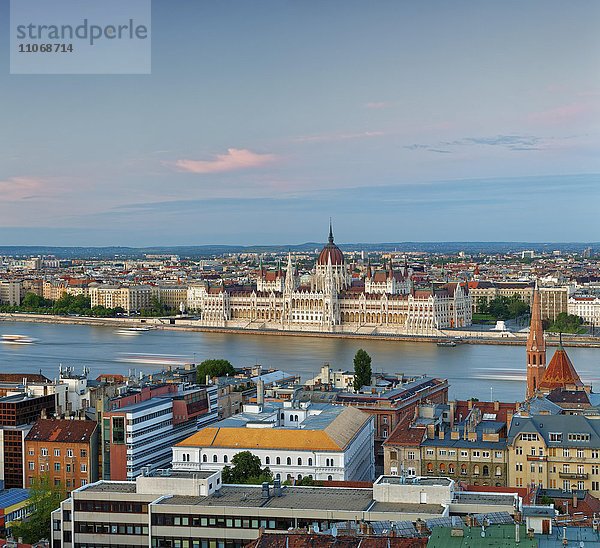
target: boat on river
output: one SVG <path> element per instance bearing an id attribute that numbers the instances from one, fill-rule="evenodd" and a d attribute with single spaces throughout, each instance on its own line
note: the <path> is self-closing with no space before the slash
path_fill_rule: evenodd
<path id="1" fill-rule="evenodd" d="M 18 344 L 22 345 L 36 343 L 37 339 L 26 335 L 10 334 L 3 334 L 0 339 L 2 343 L 9 344 L 13 344 L 17 345 Z"/>

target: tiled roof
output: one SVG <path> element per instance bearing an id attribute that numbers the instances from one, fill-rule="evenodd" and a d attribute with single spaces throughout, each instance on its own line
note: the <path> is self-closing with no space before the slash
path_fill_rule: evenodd
<path id="1" fill-rule="evenodd" d="M 552 389 L 562 387 L 573 386 L 582 387 L 584 386 L 564 348 L 559 347 L 555 352 L 550 362 L 545 371 L 540 384 L 540 388 L 545 389 Z"/>
<path id="2" fill-rule="evenodd" d="M 63 443 L 88 443 L 97 427 L 96 421 L 86 420 L 50 419 L 38 419 L 26 437 L 26 441 L 45 441 Z"/>
<path id="3" fill-rule="evenodd" d="M 23 379 L 26 378 L 28 382 L 38 382 L 49 383 L 50 379 L 41 374 L 23 373 L 0 373 L 0 383 L 22 383 Z"/>
<path id="4" fill-rule="evenodd" d="M 284 534 L 264 534 L 254 541 L 247 545 L 250 548 L 303 548 L 308 546 L 316 548 L 326 547 L 347 548 L 354 548 L 358 546 L 362 548 L 423 548 L 427 546 L 427 538 L 411 538 L 380 536 L 340 536 L 342 535 L 335 536 L 324 534 L 314 534 L 289 532 Z"/>
<path id="5" fill-rule="evenodd" d="M 423 440 L 426 431 L 426 427 L 410 427 L 410 420 L 407 419 L 399 423 L 384 443 L 384 445 L 395 446 L 419 446 Z"/>

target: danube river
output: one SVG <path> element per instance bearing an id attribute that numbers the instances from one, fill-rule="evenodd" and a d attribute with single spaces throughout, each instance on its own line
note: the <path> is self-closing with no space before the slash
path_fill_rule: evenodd
<path id="1" fill-rule="evenodd" d="M 413 375 L 422 374 L 447 378 L 450 383 L 450 397 L 457 398 L 501 399 L 507 401 L 522 400 L 525 388 L 525 348 L 521 346 L 479 345 L 464 344 L 453 347 L 439 347 L 432 343 L 418 343 L 395 341 L 213 333 L 154 330 L 131 336 L 119 335 L 114 328 L 77 325 L 0 322 L 0 333 L 26 335 L 37 339 L 37 343 L 24 345 L 0 344 L 0 371 L 15 373 L 40 371 L 51 379 L 57 376 L 59 365 L 72 366 L 79 372 L 85 366 L 91 369 L 90 377 L 95 378 L 102 373 L 127 373 L 130 368 L 147 373 L 160 369 L 153 361 L 191 362 L 212 358 L 226 358 L 236 367 L 260 364 L 298 374 L 305 380 L 317 374 L 322 364 L 328 362 L 333 368 L 352 369 L 352 359 L 357 349 L 363 347 L 372 357 L 373 370 Z M 600 348 L 568 348 L 568 353 L 584 382 L 592 382 L 600 388 Z M 548 351 L 548 361 L 554 351 L 552 346 Z"/>

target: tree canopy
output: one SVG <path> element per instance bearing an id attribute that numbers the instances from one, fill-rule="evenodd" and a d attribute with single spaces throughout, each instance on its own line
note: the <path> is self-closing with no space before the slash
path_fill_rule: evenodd
<path id="1" fill-rule="evenodd" d="M 19 520 L 11 523 L 11 530 L 14 538 L 22 537 L 25 543 L 32 544 L 42 539 L 50 539 L 51 531 L 51 512 L 58 508 L 61 501 L 66 498 L 66 494 L 61 485 L 53 485 L 48 475 L 44 475 L 34 479 L 30 491 L 30 500 L 33 506 L 33 510 L 30 516 L 24 520 Z"/>
<path id="2" fill-rule="evenodd" d="M 576 315 L 569 314 L 565 312 L 561 312 L 556 318 L 554 322 L 550 324 L 547 328 L 548 331 L 556 333 L 558 332 L 563 333 L 578 333 L 582 331 L 583 319 Z"/>
<path id="3" fill-rule="evenodd" d="M 243 451 L 236 454 L 232 459 L 233 467 L 225 466 L 222 471 L 222 479 L 223 483 L 238 484 L 260 484 L 264 482 L 271 482 L 273 477 L 268 467 L 261 468 L 261 461 L 259 457 L 254 455 L 248 451 Z"/>
<path id="4" fill-rule="evenodd" d="M 354 389 L 358 390 L 363 386 L 371 384 L 371 377 L 372 373 L 371 362 L 371 358 L 365 350 L 359 349 L 356 353 L 354 359 Z"/>
<path id="5" fill-rule="evenodd" d="M 235 369 L 229 361 L 224 359 L 209 359 L 200 363 L 197 367 L 197 382 L 200 384 L 205 384 L 207 374 L 210 378 L 236 374 L 235 373 Z"/>
<path id="6" fill-rule="evenodd" d="M 106 317 L 114 317 L 115 315 L 125 313 L 124 309 L 120 307 L 112 308 L 108 308 L 101 306 L 97 306 L 91 307 L 91 298 L 84 295 L 72 295 L 66 293 L 55 301 L 43 297 L 29 291 L 24 297 L 20 305 L 4 305 L 0 306 L 0 312 L 26 312 L 42 314 L 52 314 L 63 315 L 72 314 L 85 316 Z"/>
<path id="7" fill-rule="evenodd" d="M 484 314 L 488 314 L 499 320 L 504 320 L 513 319 L 526 313 L 529 311 L 529 305 L 522 300 L 517 294 L 509 297 L 505 296 L 498 296 L 486 303 L 482 303 L 481 307 L 481 312 Z"/>

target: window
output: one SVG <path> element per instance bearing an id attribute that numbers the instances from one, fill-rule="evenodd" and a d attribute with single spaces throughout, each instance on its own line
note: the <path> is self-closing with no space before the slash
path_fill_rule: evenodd
<path id="1" fill-rule="evenodd" d="M 48 456 L 48 452 L 47 448 L 41 448 L 41 456 Z"/>
<path id="2" fill-rule="evenodd" d="M 593 459 L 597 459 L 600 458 L 600 450 L 596 449 L 594 449 L 591 451 L 591 455 Z"/>
<path id="3" fill-rule="evenodd" d="M 60 450 L 59 448 L 55 448 L 54 451 L 54 456 L 56 457 L 60 457 Z"/>
<path id="4" fill-rule="evenodd" d="M 523 450 L 522 446 L 517 446 L 516 445 L 515 450 L 516 455 L 521 455 L 523 454 Z"/>
<path id="5" fill-rule="evenodd" d="M 468 452 L 464 450 L 461 450 L 461 457 L 465 458 L 468 457 Z"/>
<path id="6" fill-rule="evenodd" d="M 462 464 L 461 467 L 461 475 L 467 475 L 467 468 L 465 464 Z"/>
<path id="7" fill-rule="evenodd" d="M 472 456 L 475 457 L 480 457 L 480 451 L 476 450 L 474 452 L 473 450 Z"/>
<path id="8" fill-rule="evenodd" d="M 536 454 L 536 449 L 535 447 L 531 447 L 530 450 L 530 454 L 533 456 L 537 455 Z"/>
<path id="9" fill-rule="evenodd" d="M 563 448 L 563 457 L 570 457 L 570 449 L 568 448 Z"/>
<path id="10" fill-rule="evenodd" d="M 497 476 L 501 476 L 502 474 L 502 470 L 500 466 L 496 466 L 495 471 L 495 475 Z"/>
<path id="11" fill-rule="evenodd" d="M 577 465 L 577 474 L 584 474 L 584 466 L 582 465 Z"/>
<path id="12" fill-rule="evenodd" d="M 85 463 L 81 463 L 80 467 L 80 471 L 83 472 L 87 472 L 87 464 Z"/>
<path id="13" fill-rule="evenodd" d="M 228 456 L 226 455 L 223 456 L 223 461 L 224 463 L 228 463 Z"/>
<path id="14" fill-rule="evenodd" d="M 124 417 L 112 417 L 112 442 L 116 444 L 125 444 L 125 421 Z"/>
<path id="15" fill-rule="evenodd" d="M 599 472 L 599 466 L 597 465 L 592 465 L 591 469 L 591 473 L 594 475 L 597 475 Z"/>
<path id="16" fill-rule="evenodd" d="M 413 451 L 408 451 L 407 454 L 407 459 L 410 460 L 415 460 L 415 452 Z"/>
<path id="17" fill-rule="evenodd" d="M 503 455 L 502 451 L 497 451 L 494 453 L 494 457 L 497 459 L 501 459 Z"/>
<path id="18" fill-rule="evenodd" d="M 300 466 L 302 466 L 302 458 L 299 457 L 297 460 L 297 464 Z"/>
<path id="19" fill-rule="evenodd" d="M 584 449 L 577 449 L 577 458 L 584 458 L 584 453 L 585 453 Z"/>
<path id="20" fill-rule="evenodd" d="M 473 473 L 474 475 L 478 475 L 480 474 L 480 470 L 479 465 L 475 465 L 473 468 Z"/>
<path id="21" fill-rule="evenodd" d="M 73 457 L 73 450 L 71 449 L 67 449 L 67 457 Z"/>
<path id="22" fill-rule="evenodd" d="M 30 460 L 28 464 L 29 470 L 35 470 L 35 462 L 31 461 Z"/>
<path id="23" fill-rule="evenodd" d="M 561 442 L 562 440 L 562 433 L 549 433 L 549 438 L 550 442 Z"/>
<path id="24" fill-rule="evenodd" d="M 520 437 L 521 440 L 524 441 L 537 441 L 538 439 L 538 435 L 535 433 L 522 433 Z"/>
<path id="25" fill-rule="evenodd" d="M 83 458 L 87 458 L 87 450 L 85 449 L 81 449 L 80 452 L 80 457 Z"/>
<path id="26" fill-rule="evenodd" d="M 448 473 L 450 474 L 454 474 L 455 472 L 455 468 L 453 463 L 450 463 L 448 467 Z"/>
<path id="27" fill-rule="evenodd" d="M 444 449 L 440 449 L 439 451 L 439 455 L 441 456 L 445 456 L 447 453 L 448 452 Z"/>
<path id="28" fill-rule="evenodd" d="M 267 456 L 265 458 L 265 464 L 268 465 L 270 464 L 270 458 L 271 457 Z"/>
<path id="29" fill-rule="evenodd" d="M 488 451 L 483 451 L 482 453 L 482 457 L 485 458 L 489 458 L 490 456 L 490 452 Z"/>
<path id="30" fill-rule="evenodd" d="M 515 468 L 516 471 L 518 472 L 522 472 L 523 470 L 523 464 L 521 463 L 516 463 Z"/>
<path id="31" fill-rule="evenodd" d="M 287 457 L 286 461 L 287 465 L 291 465 L 292 461 L 291 463 L 291 457 Z"/>
<path id="32" fill-rule="evenodd" d="M 578 490 L 583 490 L 585 487 L 584 481 L 578 481 L 577 486 Z"/>
<path id="33" fill-rule="evenodd" d="M 426 455 L 429 456 L 433 456 L 434 454 L 434 450 L 430 448 L 426 449 Z"/>
<path id="34" fill-rule="evenodd" d="M 308 460 L 308 465 L 311 466 L 313 465 L 313 459 L 309 457 Z"/>
<path id="35" fill-rule="evenodd" d="M 60 471 L 60 464 L 59 462 L 55 462 L 54 465 L 54 470 L 56 471 Z"/>
<path id="36" fill-rule="evenodd" d="M 280 457 L 276 457 L 276 464 L 279 465 L 281 464 L 281 459 Z"/>
<path id="37" fill-rule="evenodd" d="M 85 486 L 87 484 L 87 480 L 86 479 L 82 479 L 81 482 L 81 486 Z"/>
<path id="38" fill-rule="evenodd" d="M 213 461 L 214 463 L 218 462 L 218 458 L 216 454 L 214 455 L 213 456 Z"/>
<path id="39" fill-rule="evenodd" d="M 31 449 L 28 450 L 28 454 L 31 456 L 33 456 L 35 453 L 34 449 L 29 448 Z"/>
<path id="40" fill-rule="evenodd" d="M 591 483 L 592 487 L 590 488 L 594 491 L 596 491 L 600 490 L 600 482 L 596 481 L 592 481 Z"/>
<path id="41" fill-rule="evenodd" d="M 202 460 L 205 464 L 207 461 L 207 455 L 205 454 L 203 454 L 202 459 Z"/>

